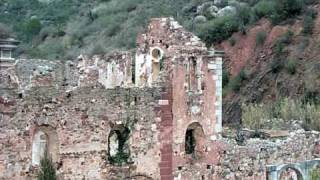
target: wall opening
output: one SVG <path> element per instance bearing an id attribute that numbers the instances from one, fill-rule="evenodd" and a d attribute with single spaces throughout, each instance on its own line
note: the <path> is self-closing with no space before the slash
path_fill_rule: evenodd
<path id="1" fill-rule="evenodd" d="M 48 144 L 48 139 L 47 135 L 43 132 L 42 131 L 38 131 L 34 136 L 32 146 L 32 164 L 35 165 L 40 165 L 40 160 L 44 157 L 45 151 L 47 151 Z"/>
<path id="2" fill-rule="evenodd" d="M 199 123 L 196 122 L 189 125 L 186 131 L 185 138 L 185 152 L 186 154 L 190 154 L 197 158 L 200 157 L 204 150 L 205 136 L 203 130 L 203 129 Z"/>
<path id="3" fill-rule="evenodd" d="M 152 77 L 153 81 L 157 80 L 160 72 L 163 68 L 163 58 L 162 51 L 160 49 L 156 48 L 154 48 L 154 50 L 153 48 L 151 52 L 152 60 Z"/>
<path id="4" fill-rule="evenodd" d="M 118 126 L 120 127 L 113 128 L 110 133 L 109 135 L 108 142 L 108 149 L 109 147 L 108 155 L 108 159 L 111 164 L 120 166 L 123 164 L 124 164 L 128 163 L 129 155 L 130 154 L 129 149 L 129 141 L 128 143 L 129 137 L 129 129 L 123 126 Z"/>
<path id="5" fill-rule="evenodd" d="M 197 79 L 197 61 L 195 57 L 191 57 L 188 59 L 187 72 L 187 79 L 188 89 L 189 91 L 193 91 L 197 90 L 197 85 L 198 87 L 197 82 L 198 84 Z"/>
<path id="6" fill-rule="evenodd" d="M 281 171 L 280 178 L 280 180 L 303 180 L 303 178 L 300 172 L 297 170 L 293 168 L 288 167 L 288 168 L 285 169 Z"/>
<path id="7" fill-rule="evenodd" d="M 46 126 L 40 126 L 42 127 L 37 127 L 36 132 L 33 137 L 32 144 L 32 164 L 35 165 L 40 165 L 40 161 L 43 157 L 45 153 L 45 151 L 47 151 L 47 155 L 51 156 L 53 161 L 54 162 L 58 162 L 59 156 L 59 147 L 58 137 L 56 132 L 53 128 Z"/>
<path id="8" fill-rule="evenodd" d="M 196 141 L 194 135 L 194 131 L 193 129 L 189 129 L 186 131 L 185 144 L 185 148 L 186 154 L 193 154 L 195 151 Z"/>

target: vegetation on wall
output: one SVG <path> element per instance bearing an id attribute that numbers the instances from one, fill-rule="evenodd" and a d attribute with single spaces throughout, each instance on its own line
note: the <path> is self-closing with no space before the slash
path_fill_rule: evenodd
<path id="1" fill-rule="evenodd" d="M 55 180 L 57 179 L 56 174 L 56 170 L 53 162 L 51 156 L 49 156 L 47 151 L 45 151 L 44 155 L 40 162 L 40 169 L 38 173 L 37 178 L 39 180 Z"/>

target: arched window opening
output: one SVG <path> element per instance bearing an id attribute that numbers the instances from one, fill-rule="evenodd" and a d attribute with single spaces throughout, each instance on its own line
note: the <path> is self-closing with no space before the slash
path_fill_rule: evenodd
<path id="1" fill-rule="evenodd" d="M 188 129 L 186 132 L 185 143 L 186 141 L 185 146 L 186 155 L 187 154 L 192 154 L 196 151 L 195 150 L 196 143 L 194 135 L 194 130 L 192 129 Z"/>
<path id="2" fill-rule="evenodd" d="M 44 156 L 46 150 L 47 152 L 48 144 L 48 139 L 47 135 L 43 132 L 42 131 L 38 131 L 35 135 L 33 140 L 32 151 L 32 164 L 35 165 L 40 165 L 40 161 Z"/>
<path id="3" fill-rule="evenodd" d="M 152 50 L 152 57 L 155 59 L 160 59 L 161 57 L 161 51 L 157 48 L 156 48 Z"/>
<path id="4" fill-rule="evenodd" d="M 151 51 L 152 61 L 152 78 L 153 80 L 157 80 L 160 72 L 163 68 L 163 56 L 161 50 L 157 48 L 155 48 Z"/>
<path id="5" fill-rule="evenodd" d="M 46 155 L 50 156 L 52 158 L 53 162 L 58 162 L 59 156 L 59 145 L 57 133 L 52 127 L 46 126 L 39 126 L 41 127 L 37 127 L 37 130 L 33 137 L 32 142 L 32 164 L 36 166 L 40 165 L 40 161 L 44 156 L 46 151 L 47 153 Z"/>
<path id="6" fill-rule="evenodd" d="M 197 157 L 201 156 L 201 155 L 204 150 L 205 138 L 203 130 L 200 124 L 196 122 L 189 125 L 186 131 L 185 138 L 185 150 L 186 154 L 190 154 L 194 156 L 192 157 Z"/>
<path id="7" fill-rule="evenodd" d="M 297 170 L 293 168 L 289 168 L 291 167 L 287 168 L 281 172 L 280 176 L 280 180 L 302 180 L 302 176 L 300 172 Z"/>
<path id="8" fill-rule="evenodd" d="M 128 163 L 129 153 L 129 146 L 128 142 L 129 138 L 129 129 L 121 126 L 122 127 L 115 128 L 110 132 L 108 140 L 109 143 L 108 144 L 109 151 L 108 152 L 108 159 L 110 163 L 116 165 L 120 165 Z"/>

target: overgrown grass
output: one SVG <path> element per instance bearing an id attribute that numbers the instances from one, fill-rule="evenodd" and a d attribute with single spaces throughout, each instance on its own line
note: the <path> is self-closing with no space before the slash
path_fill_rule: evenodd
<path id="1" fill-rule="evenodd" d="M 256 42 L 257 46 L 262 46 L 264 43 L 266 39 L 267 35 L 268 34 L 264 31 L 259 31 L 256 35 Z"/>
<path id="2" fill-rule="evenodd" d="M 285 67 L 288 73 L 293 75 L 294 74 L 296 73 L 297 65 L 297 60 L 293 59 L 289 59 L 289 61 L 288 59 L 285 65 Z"/>
<path id="3" fill-rule="evenodd" d="M 281 119 L 288 122 L 295 120 L 302 121 L 302 125 L 305 129 L 309 129 L 320 130 L 320 106 L 313 104 L 303 104 L 301 101 L 285 98 L 277 102 L 266 104 L 242 104 L 242 121 L 244 125 L 249 128 L 255 129 L 259 129 L 265 127 L 270 120 L 275 119 Z"/>

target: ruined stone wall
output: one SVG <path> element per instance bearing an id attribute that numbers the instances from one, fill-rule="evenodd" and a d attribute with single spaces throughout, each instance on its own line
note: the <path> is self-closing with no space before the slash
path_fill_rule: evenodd
<path id="1" fill-rule="evenodd" d="M 77 60 L 64 62 L 60 61 L 52 62 L 41 60 L 31 60 L 29 65 L 27 60 L 18 60 L 15 69 L 18 81 L 14 78 L 6 83 L 11 85 L 10 90 L 1 90 L 0 99 L 0 114 L 1 120 L 0 139 L 1 149 L 0 167 L 5 173 L 0 178 L 18 178 L 34 177 L 38 167 L 34 163 L 39 157 L 33 153 L 42 151 L 45 143 L 49 143 L 48 149 L 57 165 L 59 177 L 67 179 L 124 179 L 128 178 L 137 179 L 209 179 L 215 177 L 212 172 L 214 166 L 218 165 L 221 149 L 221 144 L 218 140 L 221 132 L 222 62 L 221 57 L 215 55 L 215 51 L 209 51 L 199 38 L 186 31 L 175 21 L 171 18 L 158 18 L 152 20 L 145 33 L 138 36 L 137 42 L 138 46 L 134 61 L 129 52 L 117 52 L 102 56 L 87 57 L 79 56 Z M 125 148 L 125 153 L 130 152 L 130 156 L 125 163 L 109 158 L 120 146 Z M 186 153 L 187 133 L 192 131 L 191 136 L 196 141 L 191 153 Z M 123 137 L 116 133 L 127 132 L 128 128 L 130 137 L 125 141 L 128 145 L 113 143 Z M 112 161 L 116 161 L 123 166 L 117 165 Z"/>
<path id="2" fill-rule="evenodd" d="M 117 89 L 109 90 L 101 89 L 83 88 L 67 93 L 63 90 L 57 90 L 51 87 L 32 89 L 25 94 L 25 98 L 14 104 L 1 103 L 2 107 L 15 106 L 15 109 L 10 116 L 1 120 L 1 157 L 0 162 L 1 172 L 6 172 L 1 174 L 1 178 L 18 178 L 32 176 L 33 167 L 31 164 L 32 144 L 33 136 L 37 129 L 43 127 L 51 127 L 58 135 L 57 141 L 52 143 L 57 143 L 59 148 L 55 160 L 59 165 L 59 175 L 67 179 L 77 179 L 81 178 L 92 179 L 102 179 L 105 177 L 112 179 L 109 173 L 114 167 L 109 164 L 107 159 L 108 143 L 108 136 L 112 128 L 117 125 L 124 125 L 130 129 L 129 143 L 130 145 L 130 165 L 124 165 L 130 167 L 132 170 L 126 174 L 117 173 L 113 176 L 129 177 L 138 174 L 147 176 L 155 179 L 159 176 L 159 171 L 157 163 L 159 160 L 158 132 L 156 122 L 157 116 L 154 107 L 157 106 L 159 95 L 157 89 Z"/>
<path id="3" fill-rule="evenodd" d="M 319 132 L 299 130 L 289 132 L 288 136 L 281 137 L 260 139 L 258 138 L 247 139 L 244 144 L 240 145 L 232 138 L 224 138 L 220 140 L 224 143 L 222 156 L 218 165 L 214 167 L 214 172 L 220 176 L 219 179 L 225 179 L 234 180 L 238 179 L 251 180 L 263 180 L 267 179 L 268 170 L 270 165 L 278 165 L 296 163 L 298 164 L 308 160 L 312 160 L 319 157 L 320 150 L 319 146 L 320 136 Z M 311 171 L 313 167 L 308 167 L 307 170 Z"/>

